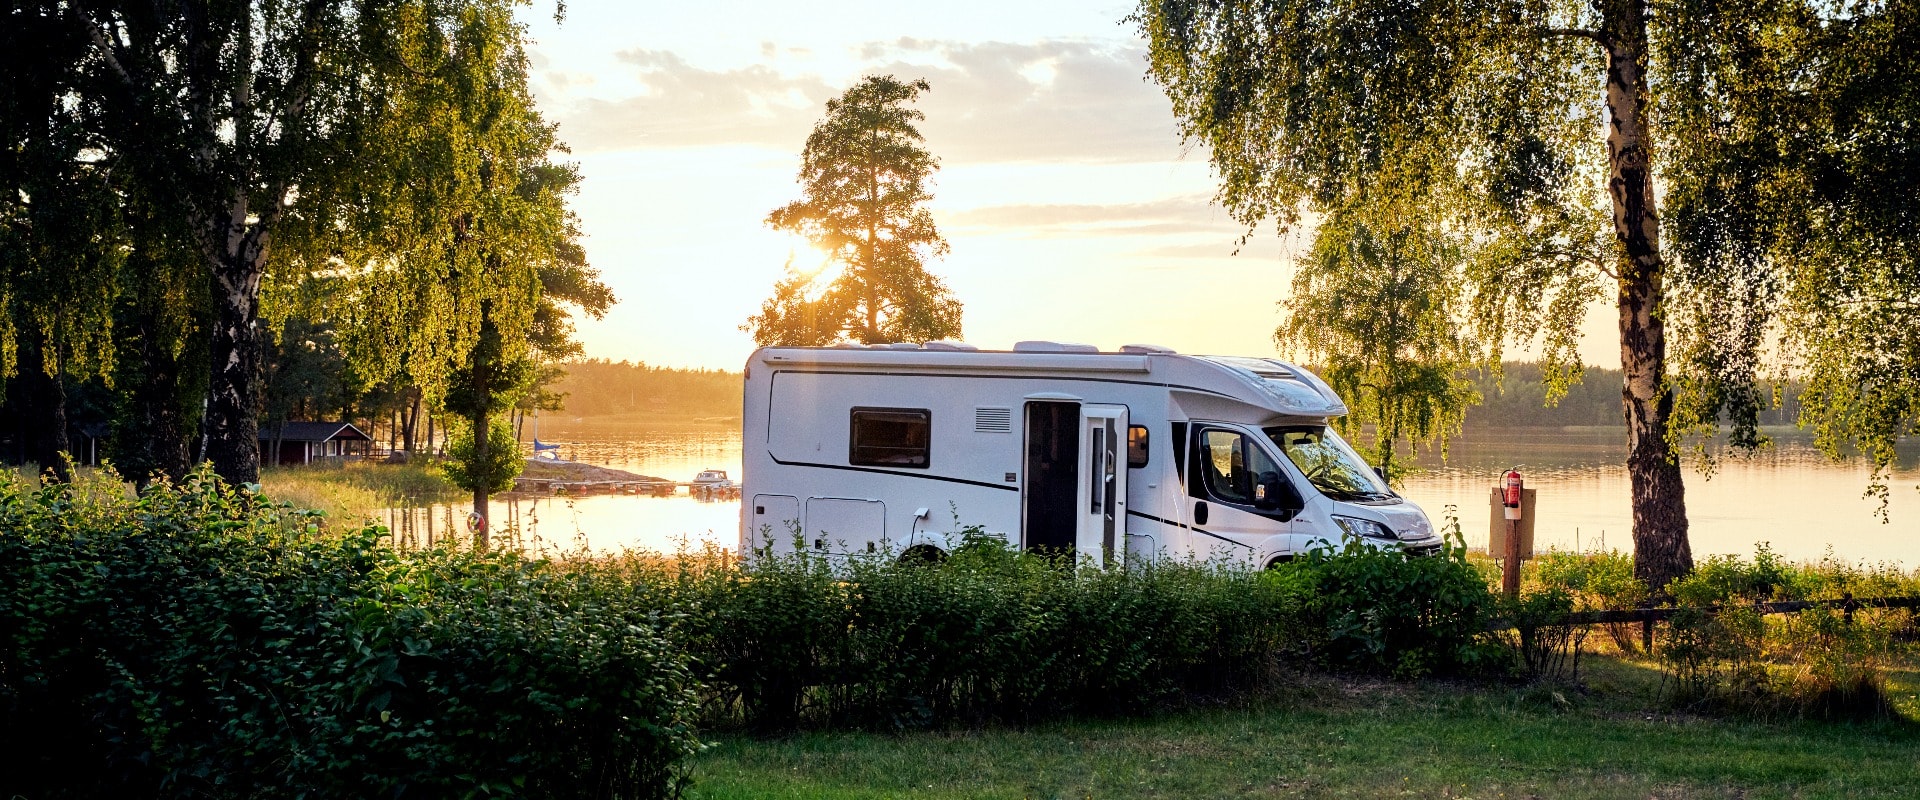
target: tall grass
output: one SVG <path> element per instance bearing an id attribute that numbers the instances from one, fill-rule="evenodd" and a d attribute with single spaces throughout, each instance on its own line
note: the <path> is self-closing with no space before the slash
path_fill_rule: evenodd
<path id="1" fill-rule="evenodd" d="M 261 472 L 261 488 L 267 496 L 299 508 L 323 511 L 330 523 L 350 526 L 376 518 L 382 509 L 459 501 L 465 497 L 437 465 L 425 458 L 404 463 L 354 462 L 268 467 Z"/>

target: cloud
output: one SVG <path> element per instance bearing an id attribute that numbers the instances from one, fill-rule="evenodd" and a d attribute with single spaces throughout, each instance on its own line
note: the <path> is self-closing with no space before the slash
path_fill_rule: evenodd
<path id="1" fill-rule="evenodd" d="M 972 163 L 1019 162 L 1164 162 L 1184 155 L 1167 102 L 1156 86 L 1144 80 L 1144 51 L 1137 41 L 1047 40 L 1029 44 L 944 42 L 905 38 L 855 46 L 861 74 L 893 74 L 904 79 L 925 78 L 933 88 L 917 105 L 928 117 L 921 127 L 930 149 L 944 160 Z M 845 89 L 813 74 L 790 74 L 777 68 L 782 55 L 762 50 L 767 62 L 730 69 L 701 69 L 671 51 L 635 50 L 620 52 L 618 61 L 636 71 L 643 93 L 619 99 L 587 98 L 558 104 L 563 137 L 578 151 L 594 151 L 746 144 L 797 151 L 828 100 Z"/>
<path id="2" fill-rule="evenodd" d="M 797 149 L 833 89 L 814 76 L 786 76 L 763 64 L 728 70 L 706 70 L 691 65 L 674 52 L 631 49 L 618 54 L 618 60 L 637 69 L 646 93 L 619 100 L 588 98 L 577 102 L 555 115 L 561 124 L 562 136 L 575 150 L 584 152 L 740 144 L 761 144 Z"/>
<path id="3" fill-rule="evenodd" d="M 974 162 L 1158 162 L 1180 158 L 1182 148 L 1167 100 L 1157 87 L 1145 81 L 1145 51 L 1137 44 L 1054 39 L 1030 44 L 899 41 L 889 53 L 895 59 L 876 65 L 876 70 L 927 79 L 934 89 L 920 102 L 928 117 L 923 130 L 938 155 Z M 917 63 L 928 56 L 939 60 L 933 65 Z"/>
<path id="4" fill-rule="evenodd" d="M 1235 236 L 1243 229 L 1222 210 L 1212 205 L 1206 196 L 1188 195 L 1129 204 L 1027 204 L 992 206 L 952 211 L 941 215 L 942 224 L 953 230 L 1012 230 L 1046 236 L 1086 236 L 1206 234 L 1210 236 Z"/>

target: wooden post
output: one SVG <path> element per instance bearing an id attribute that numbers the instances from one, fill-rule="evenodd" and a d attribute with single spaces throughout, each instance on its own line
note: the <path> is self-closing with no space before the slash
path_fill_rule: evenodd
<path id="1" fill-rule="evenodd" d="M 1518 598 L 1521 581 L 1521 561 L 1520 520 L 1507 520 L 1508 532 L 1504 557 L 1503 574 L 1503 591 L 1510 598 Z"/>
<path id="2" fill-rule="evenodd" d="M 1654 620 L 1651 603 L 1643 603 L 1641 607 L 1644 613 L 1642 620 L 1642 644 L 1644 653 L 1650 657 L 1653 653 Z"/>

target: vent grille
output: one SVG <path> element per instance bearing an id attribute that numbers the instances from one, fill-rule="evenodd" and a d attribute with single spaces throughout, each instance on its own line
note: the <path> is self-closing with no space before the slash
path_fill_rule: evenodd
<path id="1" fill-rule="evenodd" d="M 975 431 L 982 433 L 1010 433 L 1012 429 L 1012 409 L 1005 407 L 976 407 L 975 412 Z"/>

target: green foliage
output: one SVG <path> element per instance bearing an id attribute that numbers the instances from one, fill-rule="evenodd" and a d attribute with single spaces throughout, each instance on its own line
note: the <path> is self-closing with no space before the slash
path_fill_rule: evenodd
<path id="1" fill-rule="evenodd" d="M 1886 672 L 1903 649 L 1898 632 L 1913 629 L 1911 611 L 1866 607 L 1851 612 L 1824 606 L 1775 617 L 1762 616 L 1746 604 L 1775 601 L 1912 596 L 1920 586 L 1920 573 L 1905 574 L 1892 567 L 1862 568 L 1839 563 L 1829 558 L 1817 564 L 1789 564 L 1762 543 L 1751 561 L 1735 556 L 1716 556 L 1699 565 L 1692 574 L 1670 585 L 1669 592 L 1681 607 L 1671 619 L 1657 649 L 1671 679 L 1673 700 L 1698 706 L 1722 707 L 1751 713 L 1840 718 L 1878 717 L 1887 714 Z"/>
<path id="2" fill-rule="evenodd" d="M 1493 600 L 1479 571 L 1467 561 L 1465 546 L 1450 542 L 1438 557 L 1408 558 L 1395 551 L 1380 550 L 1355 541 L 1336 553 L 1319 549 L 1276 568 L 1280 575 L 1297 575 L 1306 586 L 1313 637 L 1311 645 L 1318 660 L 1332 667 L 1387 673 L 1406 678 L 1478 668 L 1486 658 L 1479 636 L 1493 610 Z"/>
<path id="3" fill-rule="evenodd" d="M 1668 593 L 1683 602 L 1698 605 L 1777 600 L 1837 600 L 1850 595 L 1857 599 L 1920 596 L 1920 571 L 1907 572 L 1892 564 L 1847 564 L 1829 555 L 1815 563 L 1789 563 L 1776 554 L 1764 542 L 1757 545 L 1755 557 L 1750 561 L 1739 556 L 1714 556 L 1703 563 L 1692 574 L 1668 587 Z"/>
<path id="4" fill-rule="evenodd" d="M 1458 285 L 1450 280 L 1461 246 L 1437 230 L 1375 219 L 1361 211 L 1350 211 L 1322 222 L 1311 255 L 1299 262 L 1290 298 L 1281 303 L 1286 316 L 1273 335 L 1277 343 L 1322 366 L 1321 374 L 1346 401 L 1350 412 L 1336 423 L 1356 442 L 1371 434 L 1371 461 L 1392 477 L 1403 469 L 1394 459 L 1396 442 L 1436 441 L 1444 453 L 1448 437 L 1459 434 L 1468 407 L 1479 398 L 1463 375 L 1474 357 L 1455 326 L 1461 299 Z"/>
<path id="5" fill-rule="evenodd" d="M 455 485 L 469 491 L 483 491 L 488 494 L 504 491 L 512 486 L 526 463 L 511 428 L 503 419 L 490 420 L 485 451 L 477 447 L 471 426 L 458 427 L 448 446 L 448 459 L 443 466 L 448 479 Z"/>
<path id="6" fill-rule="evenodd" d="M 943 256 L 949 249 L 924 204 L 933 198 L 927 184 L 939 161 L 924 149 L 916 124 L 925 114 L 907 106 L 930 88 L 924 80 L 902 82 L 890 76 L 868 76 L 827 105 L 827 113 L 807 138 L 799 176 L 803 198 L 769 213 L 767 225 L 804 237 L 842 269 L 829 279 L 819 272 L 794 272 L 776 284 L 774 295 L 742 326 L 760 345 L 821 345 L 854 340 L 866 343 L 920 342 L 960 336 L 962 306 L 924 265 L 926 258 Z"/>
<path id="7" fill-rule="evenodd" d="M 1491 605 L 1484 586 L 1460 557 L 1417 559 L 1360 549 L 1262 571 L 1231 563 L 1171 562 L 1108 568 L 1011 550 L 992 537 L 977 536 L 943 560 L 902 559 L 885 552 L 838 559 L 799 548 L 787 554 L 764 546 L 739 565 L 713 551 L 659 560 L 631 554 L 621 560 L 637 591 L 663 607 L 686 609 L 677 633 L 707 681 L 708 718 L 770 731 L 817 724 L 899 729 L 997 720 L 1028 721 L 1063 715 L 1131 713 L 1271 687 L 1291 669 L 1318 666 L 1413 675 L 1474 667 L 1483 612 Z"/>
<path id="8" fill-rule="evenodd" d="M 1573 553 L 1551 550 L 1535 558 L 1530 565 L 1538 582 L 1548 591 L 1566 593 L 1577 610 L 1626 610 L 1640 607 L 1648 600 L 1649 594 L 1645 584 L 1634 576 L 1632 557 L 1617 550 L 1588 553 Z M 1616 646 L 1623 652 L 1633 652 L 1638 646 L 1634 625 L 1616 622 L 1606 624 L 1606 630 Z"/>
<path id="9" fill-rule="evenodd" d="M 1524 593 L 1514 598 L 1499 596 L 1496 613 L 1513 627 L 1497 631 L 1496 636 L 1518 659 L 1528 679 L 1535 681 L 1569 682 L 1578 680 L 1580 658 L 1588 627 L 1567 624 L 1575 604 L 1574 596 L 1565 589 L 1551 586 L 1542 590 Z"/>
<path id="10" fill-rule="evenodd" d="M 1547 33 L 1590 21 L 1584 4 L 1397 3 L 1384 0 L 1315 0 L 1272 14 L 1255 3 L 1147 0 L 1131 17 L 1149 43 L 1149 74 L 1168 94 L 1183 137 L 1207 145 L 1221 187 L 1215 199 L 1250 230 L 1270 222 L 1282 230 L 1315 219 L 1315 259 L 1396 241 L 1387 258 L 1347 259 L 1347 266 L 1375 272 L 1353 279 L 1378 286 L 1401 285 L 1397 319 L 1370 323 L 1372 337 L 1401 329 L 1376 345 L 1390 350 L 1419 348 L 1448 362 L 1463 355 L 1497 364 L 1503 343 L 1542 341 L 1550 372 L 1560 383 L 1578 372 L 1577 334 L 1587 304 L 1599 296 L 1608 225 L 1597 205 L 1604 166 L 1593 140 L 1601 125 L 1602 56 L 1593 43 Z M 1313 293 L 1294 302 L 1327 303 L 1341 284 L 1310 279 L 1294 288 Z"/>
<path id="11" fill-rule="evenodd" d="M 1587 553 L 1574 553 L 1550 550 L 1533 560 L 1537 578 L 1547 588 L 1564 590 L 1571 593 L 1578 606 L 1583 609 L 1620 610 L 1638 607 L 1648 598 L 1647 588 L 1634 576 L 1631 556 L 1616 550 Z"/>
<path id="12" fill-rule="evenodd" d="M 480 796 L 663 797 L 676 795 L 684 780 L 681 762 L 694 751 L 692 678 L 682 652 L 663 634 L 671 620 L 644 606 L 616 577 L 589 565 L 567 567 L 512 555 L 437 549 L 403 554 L 381 546 L 377 527 L 334 536 L 316 534 L 309 515 L 227 487 L 202 470 L 177 487 L 160 483 L 135 499 L 113 482 L 36 489 L 0 475 L 0 718 L 0 782 L 10 797 Z"/>
<path id="13" fill-rule="evenodd" d="M 1800 715 L 1829 718 L 1871 718 L 1887 716 L 1891 710 L 1887 690 L 1887 673 L 1903 650 L 1911 653 L 1911 645 L 1902 645 L 1896 635 L 1914 628 L 1913 612 L 1905 610 L 1866 609 L 1848 616 L 1832 608 L 1813 608 L 1792 616 L 1775 634 L 1780 658 L 1792 665 L 1781 681 L 1789 706 Z"/>
<path id="14" fill-rule="evenodd" d="M 1764 370 L 1806 380 L 1799 420 L 1833 458 L 1859 452 L 1874 466 L 1871 488 L 1884 496 L 1897 442 L 1915 433 L 1920 407 L 1920 226 L 1914 225 L 1920 169 L 1909 121 L 1920 114 L 1920 72 L 1911 59 L 1920 42 L 1920 5 L 1905 0 L 1841 3 L 1788 0 L 1730 3 L 1690 0 L 1673 5 L 1653 44 L 1669 78 L 1658 95 L 1662 125 L 1683 134 L 1667 136 L 1672 156 L 1663 171 L 1675 248 L 1677 351 L 1688 367 L 1677 375 L 1681 411 L 1702 431 L 1727 424 L 1736 443 L 1760 443 L 1757 413 L 1783 399 L 1756 379 Z"/>
<path id="15" fill-rule="evenodd" d="M 761 728 L 786 728 L 806 722 L 892 728 L 999 719 L 1024 720 L 1074 713 L 1107 714 L 1159 706 L 1186 696 L 1265 686 L 1282 653 L 1300 638 L 1290 630 L 1302 600 L 1298 583 L 1277 575 L 1198 564 L 1165 565 L 1130 570 L 1094 568 L 1011 551 L 995 542 L 982 542 L 937 563 L 898 560 L 889 555 L 850 559 L 840 571 L 825 557 L 762 551 L 740 569 L 689 570 L 684 554 L 673 584 L 690 610 L 682 634 L 713 684 L 710 713 Z"/>

